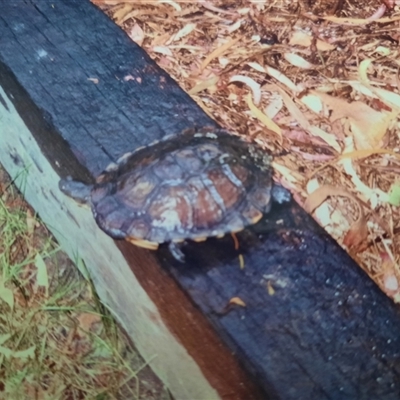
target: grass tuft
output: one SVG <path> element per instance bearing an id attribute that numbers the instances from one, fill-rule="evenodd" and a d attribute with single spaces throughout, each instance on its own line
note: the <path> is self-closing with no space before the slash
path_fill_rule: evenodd
<path id="1" fill-rule="evenodd" d="M 0 177 L 0 282 L 0 399 L 24 400 L 29 399 L 94 399 L 98 400 L 117 399 L 169 399 L 168 394 L 162 385 L 132 348 L 106 308 L 101 304 L 86 273 L 84 278 L 61 250 L 52 237 L 31 210 L 18 195 L 12 185 L 3 183 L 2 173 Z M 145 373 L 145 384 L 141 384 L 139 374 Z M 84 267 L 83 262 L 78 260 L 80 270 Z"/>

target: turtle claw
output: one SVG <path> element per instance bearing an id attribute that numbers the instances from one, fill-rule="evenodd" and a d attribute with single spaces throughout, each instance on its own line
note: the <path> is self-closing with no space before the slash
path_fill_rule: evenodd
<path id="1" fill-rule="evenodd" d="M 185 256 L 181 249 L 181 244 L 179 243 L 174 242 L 170 242 L 168 246 L 170 252 L 175 259 L 180 262 L 183 263 L 185 262 Z"/>

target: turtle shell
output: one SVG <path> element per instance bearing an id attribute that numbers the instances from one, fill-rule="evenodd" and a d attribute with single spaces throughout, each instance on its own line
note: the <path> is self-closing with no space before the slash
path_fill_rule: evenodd
<path id="1" fill-rule="evenodd" d="M 126 154 L 99 176 L 91 191 L 90 200 L 96 221 L 103 230 L 114 238 L 126 239 L 140 246 L 155 249 L 160 242 L 179 242 L 189 239 L 200 241 L 212 236 L 222 236 L 226 233 L 239 231 L 249 225 L 254 224 L 270 209 L 272 184 L 271 177 L 271 157 L 257 145 L 246 141 L 225 131 L 216 129 L 212 131 L 187 131 L 179 135 L 171 136 L 131 153 Z"/>

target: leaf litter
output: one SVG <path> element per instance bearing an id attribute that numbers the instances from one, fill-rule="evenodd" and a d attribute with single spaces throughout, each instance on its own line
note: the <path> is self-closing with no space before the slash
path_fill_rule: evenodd
<path id="1" fill-rule="evenodd" d="M 319 220 L 318 208 L 324 207 L 324 227 L 392 299 L 400 301 L 400 220 L 399 216 L 400 128 L 400 83 L 399 78 L 400 2 L 396 0 L 313 1 L 263 0 L 167 1 L 91 0 L 128 32 L 143 32 L 139 42 L 152 58 L 188 92 L 205 112 L 226 128 L 240 135 L 250 137 L 275 154 L 286 154 L 275 158 L 276 179 L 288 187 L 302 206 L 311 195 L 309 182 L 313 180 L 315 188 L 328 186 L 334 188 L 314 212 L 314 217 Z"/>
<path id="2" fill-rule="evenodd" d="M 52 237 L 12 185 L 8 176 L 0 165 L 0 230 L 2 234 L 0 240 L 0 399 L 24 400 L 29 399 L 45 400 L 98 399 L 166 400 L 170 398 L 163 385 L 141 358 L 106 309 L 98 300 L 90 281 L 81 275 L 65 253 L 61 251 Z"/>

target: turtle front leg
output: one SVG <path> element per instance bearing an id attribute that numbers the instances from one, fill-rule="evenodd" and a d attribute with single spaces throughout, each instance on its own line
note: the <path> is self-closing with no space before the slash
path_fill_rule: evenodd
<path id="1" fill-rule="evenodd" d="M 170 252 L 176 260 L 182 263 L 186 262 L 185 261 L 185 256 L 181 249 L 181 247 L 182 243 L 172 242 L 170 242 L 168 246 Z"/>

